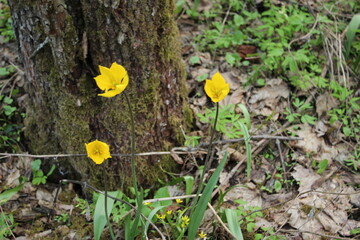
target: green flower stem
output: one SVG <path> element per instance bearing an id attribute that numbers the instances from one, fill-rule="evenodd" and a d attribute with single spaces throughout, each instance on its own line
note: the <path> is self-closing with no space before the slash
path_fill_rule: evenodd
<path id="1" fill-rule="evenodd" d="M 142 209 L 142 196 L 139 196 L 138 188 L 137 183 L 137 178 L 135 168 L 135 124 L 134 117 L 132 111 L 130 100 L 126 93 L 124 93 L 128 105 L 130 118 L 131 122 L 131 168 L 133 181 L 133 185 L 135 193 L 137 209 L 133 223 L 132 222 L 133 226 L 131 228 L 131 235 L 133 236 L 137 230 L 139 220 L 141 215 L 140 216 Z"/>
<path id="2" fill-rule="evenodd" d="M 106 160 L 104 166 L 103 164 L 104 180 L 105 184 L 104 185 L 105 189 L 104 194 L 104 205 L 105 215 L 108 227 L 109 227 L 110 235 L 111 235 L 111 239 L 114 240 L 116 239 L 113 231 L 111 223 L 110 224 L 107 208 L 107 181 L 108 183 L 107 178 L 106 165 L 107 161 Z"/>
<path id="3" fill-rule="evenodd" d="M 206 172 L 209 167 L 209 160 L 212 154 L 211 153 L 212 149 L 212 145 L 216 129 L 217 122 L 218 118 L 219 110 L 219 104 L 217 101 L 216 106 L 216 112 L 214 124 L 213 128 L 211 130 L 211 135 L 206 157 L 203 170 L 201 174 L 200 180 L 200 184 L 197 191 L 196 196 L 194 200 L 192 205 L 195 206 L 198 200 L 199 196 L 200 192 L 201 193 L 204 186 L 204 176 Z M 190 211 L 192 212 L 192 211 L 194 208 Z"/>
<path id="4" fill-rule="evenodd" d="M 125 92 L 124 94 L 128 105 L 131 123 L 131 169 L 132 173 L 133 183 L 135 194 L 137 201 L 138 206 L 139 204 L 138 199 L 139 201 L 139 196 L 137 184 L 137 179 L 135 169 L 135 132 L 134 119 L 129 98 Z"/>

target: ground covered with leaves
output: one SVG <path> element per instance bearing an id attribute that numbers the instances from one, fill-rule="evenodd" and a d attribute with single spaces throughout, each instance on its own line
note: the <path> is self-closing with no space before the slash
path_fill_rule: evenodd
<path id="1" fill-rule="evenodd" d="M 196 183 L 199 173 L 198 169 L 204 162 L 211 124 L 215 116 L 215 108 L 203 89 L 205 81 L 219 71 L 230 85 L 230 94 L 221 102 L 213 159 L 209 173 L 213 172 L 226 152 L 230 152 L 230 157 L 222 173 L 211 204 L 215 208 L 207 210 L 200 229 L 204 235 L 198 236 L 210 239 L 230 239 L 233 230 L 227 209 L 233 209 L 244 239 L 360 239 L 360 147 L 359 143 L 360 121 L 360 65 L 359 16 L 360 4 L 355 1 L 242 1 L 191 1 L 178 0 L 176 12 L 182 44 L 182 51 L 188 75 L 189 103 L 196 117 L 192 131 L 184 133 L 186 154 L 172 153 L 173 157 L 181 169 L 181 177 L 185 176 Z M 53 202 L 58 186 L 47 181 L 55 169 L 41 170 L 41 160 L 30 156 L 3 156 L 0 161 L 0 238 L 37 239 L 91 239 L 93 235 L 92 215 L 95 206 L 84 200 L 87 196 L 78 196 L 79 191 L 71 184 L 64 187 L 54 209 Z M 21 68 L 17 63 L 16 47 L 9 32 L 2 30 L 0 67 L 1 89 L 0 95 L 1 109 L 1 152 L 19 152 L 25 150 L 25 143 L 22 139 L 23 103 L 27 99 L 22 89 L 23 79 Z M 175 212 L 186 207 L 187 202 L 173 201 L 168 205 L 166 213 L 173 214 L 171 218 L 159 215 L 154 221 L 169 239 L 176 239 L 170 222 L 185 223 Z M 174 180 L 174 185 L 166 188 L 167 193 L 174 198 L 188 193 L 183 184 Z M 0 28 L 9 30 L 4 2 L 0 0 Z M 113 212 L 113 222 L 121 222 L 121 205 L 116 205 L 117 212 Z M 4 202 L 6 189 L 15 189 L 10 200 Z M 249 140 L 239 122 L 248 126 Z M 148 235 L 156 240 L 156 232 Z M 155 190 L 155 197 L 164 196 Z M 22 176 L 32 181 L 22 181 Z"/>

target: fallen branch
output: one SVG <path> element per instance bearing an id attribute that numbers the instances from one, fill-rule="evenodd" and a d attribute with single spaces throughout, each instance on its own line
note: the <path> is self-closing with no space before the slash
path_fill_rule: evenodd
<path id="1" fill-rule="evenodd" d="M 200 143 L 197 147 L 193 148 L 183 147 L 176 147 L 169 151 L 150 152 L 138 153 L 134 154 L 137 156 L 144 156 L 163 155 L 178 154 L 182 154 L 197 153 L 195 152 L 206 154 L 201 147 L 207 146 L 209 143 Z M 5 157 L 19 157 L 42 158 L 53 158 L 74 157 L 80 157 L 87 156 L 87 154 L 56 154 L 40 155 L 21 153 L 0 153 L 0 156 Z M 257 136 L 251 136 L 250 140 L 251 139 L 274 139 L 291 141 L 296 140 L 303 140 L 303 138 L 299 137 L 274 136 L 268 135 L 255 135 Z M 215 141 L 214 144 L 219 144 L 234 143 L 244 141 L 244 138 L 240 138 L 238 139 L 229 139 L 225 140 Z M 112 156 L 117 157 L 130 157 L 132 154 L 112 154 Z"/>

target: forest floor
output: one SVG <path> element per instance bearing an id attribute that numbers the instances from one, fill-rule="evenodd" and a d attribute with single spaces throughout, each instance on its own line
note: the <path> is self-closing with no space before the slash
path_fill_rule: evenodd
<path id="1" fill-rule="evenodd" d="M 220 104 L 221 108 L 214 157 L 209 173 L 214 170 L 227 150 L 231 156 L 220 176 L 216 198 L 212 205 L 221 205 L 217 212 L 222 220 L 227 222 L 222 208 L 236 209 L 240 221 L 244 239 L 292 239 L 296 240 L 325 239 L 360 239 L 360 155 L 359 136 L 360 130 L 359 65 L 360 53 L 359 34 L 355 37 L 347 53 L 342 43 L 348 41 L 347 26 L 360 6 L 355 2 L 338 1 L 335 7 L 333 1 L 300 1 L 296 3 L 273 2 L 269 5 L 262 1 L 252 5 L 234 5 L 203 0 L 196 10 L 188 7 L 185 12 L 178 11 L 178 22 L 182 44 L 182 53 L 186 66 L 190 105 L 195 117 L 193 129 L 186 134 L 186 146 L 196 146 L 209 140 L 210 120 L 215 111 L 211 102 L 203 90 L 205 79 L 210 79 L 218 70 L 230 85 L 230 93 Z M 0 189 L 0 237 L 23 239 L 77 239 L 78 235 L 85 239 L 92 239 L 93 225 L 84 200 L 80 199 L 77 189 L 71 184 L 63 190 L 53 210 L 53 202 L 58 185 L 47 180 L 46 175 L 40 168 L 41 161 L 37 162 L 31 157 L 0 157 L 0 185 L 2 189 L 11 189 L 23 184 L 21 189 L 4 204 Z M 15 144 L 17 149 L 25 150 L 26 143 L 22 141 L 22 128 L 25 94 L 23 90 L 24 77 L 18 62 L 15 40 L 5 41 L 1 35 L 0 72 L 1 131 L 3 143 L 0 151 L 9 152 Z M 229 232 L 219 222 L 210 209 L 206 214 L 201 228 L 207 235 L 207 239 L 231 239 Z M 197 166 L 193 160 L 203 161 L 204 154 L 173 155 L 182 170 L 182 176 L 193 174 L 194 180 L 198 178 Z M 247 118 L 241 106 L 245 106 L 251 117 L 249 129 L 251 152 L 251 171 L 247 170 L 247 155 L 243 131 L 236 122 Z M 21 183 L 21 176 L 33 180 Z M 184 193 L 179 185 L 174 191 Z M 340 55 L 344 48 L 344 56 Z M 54 216 L 48 217 L 51 212 Z"/>

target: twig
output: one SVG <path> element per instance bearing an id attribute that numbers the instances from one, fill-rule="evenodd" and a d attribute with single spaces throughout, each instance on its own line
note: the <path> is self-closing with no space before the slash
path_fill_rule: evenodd
<path id="1" fill-rule="evenodd" d="M 0 204 L 1 215 L 2 214 L 4 221 L 5 222 L 8 229 L 14 239 L 16 239 L 15 234 L 14 236 L 12 229 L 11 231 L 11 227 L 10 227 L 6 218 L 5 213 L 4 213 L 2 208 Z"/>
<path id="2" fill-rule="evenodd" d="M 165 201 L 172 200 L 181 199 L 192 198 L 196 197 L 196 194 L 191 194 L 193 195 L 188 195 L 178 196 L 162 198 L 152 199 L 145 200 L 144 199 L 143 204 L 146 203 L 153 203 L 161 201 Z M 200 196 L 203 194 L 198 195 Z"/>
<path id="3" fill-rule="evenodd" d="M 213 212 L 214 215 L 217 219 L 221 225 L 222 225 L 226 232 L 227 232 L 235 239 L 237 239 L 237 237 L 232 234 L 232 233 L 221 219 L 214 208 L 212 206 L 209 202 L 208 205 L 209 209 Z"/>
<path id="4" fill-rule="evenodd" d="M 228 173 L 226 177 L 223 181 L 218 187 L 212 194 L 212 197 L 214 197 L 219 191 L 222 186 L 226 185 L 233 176 L 244 162 L 245 162 L 247 158 L 246 156 L 242 158 L 236 166 L 232 168 L 232 170 Z M 258 154 L 263 149 L 264 149 L 267 144 L 269 140 L 262 139 L 259 143 L 254 149 L 253 147 L 252 154 L 253 156 Z"/>
<path id="5" fill-rule="evenodd" d="M 187 154 L 197 152 L 206 154 L 201 147 L 208 146 L 208 143 L 200 143 L 196 148 L 180 147 L 175 147 L 170 151 L 150 152 L 138 153 L 134 155 L 138 156 L 142 156 L 163 155 L 170 155 L 171 153 L 180 154 Z M 79 157 L 88 156 L 85 154 L 53 154 L 41 155 L 21 153 L 0 153 L 0 156 L 7 157 L 19 157 L 42 158 L 53 158 L 74 157 Z M 293 141 L 294 140 L 303 140 L 303 138 L 299 137 L 274 136 L 268 135 L 257 135 L 255 136 L 251 136 L 250 139 L 273 139 Z M 244 141 L 244 138 L 240 138 L 238 139 L 232 139 L 217 141 L 214 142 L 214 144 L 219 144 L 232 143 Z M 112 154 L 112 156 L 117 157 L 130 157 L 132 154 Z"/>
<path id="6" fill-rule="evenodd" d="M 276 141 L 276 143 L 278 150 L 280 158 L 281 163 L 283 170 L 284 175 L 283 173 L 283 175 L 285 180 L 286 188 L 288 191 L 289 189 L 289 187 L 287 179 L 286 172 L 285 164 L 283 156 L 281 147 L 280 142 L 277 138 Z"/>

